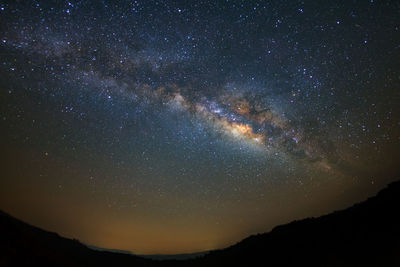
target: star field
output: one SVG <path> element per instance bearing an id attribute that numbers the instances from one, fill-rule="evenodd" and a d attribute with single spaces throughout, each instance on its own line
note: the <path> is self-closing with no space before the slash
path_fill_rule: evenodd
<path id="1" fill-rule="evenodd" d="M 324 214 L 364 199 L 398 177 L 400 129 L 400 63 L 399 3 L 395 1 L 285 1 L 104 1 L 1 1 L 0 6 L 0 104 L 1 150 L 0 208 L 38 226 L 98 247 L 128 250 L 138 254 L 192 252 L 226 247 L 251 234 L 267 231 L 279 224 L 306 217 Z"/>

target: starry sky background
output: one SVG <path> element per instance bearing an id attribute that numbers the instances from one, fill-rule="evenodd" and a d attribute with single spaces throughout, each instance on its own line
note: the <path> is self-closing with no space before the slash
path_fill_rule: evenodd
<path id="1" fill-rule="evenodd" d="M 193 252 L 226 247 L 252 234 L 269 231 L 276 225 L 310 216 L 319 216 L 364 200 L 392 181 L 399 178 L 400 139 L 400 1 L 75 1 L 0 1 L 0 104 L 1 150 L 0 209 L 37 226 L 100 247 L 127 250 L 140 254 Z"/>

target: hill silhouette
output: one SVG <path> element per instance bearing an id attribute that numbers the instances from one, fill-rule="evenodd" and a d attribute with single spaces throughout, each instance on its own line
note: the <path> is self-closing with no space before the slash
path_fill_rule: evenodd
<path id="1" fill-rule="evenodd" d="M 94 250 L 89 248 L 78 241 L 64 238 L 55 233 L 48 232 L 27 224 L 0 211 L 0 266 L 400 266 L 400 181 L 391 184 L 380 192 L 374 197 L 347 209 L 316 218 L 310 218 L 275 227 L 272 231 L 268 233 L 251 236 L 232 246 L 222 250 L 212 251 L 195 259 L 179 260 L 153 260 L 133 255 Z"/>

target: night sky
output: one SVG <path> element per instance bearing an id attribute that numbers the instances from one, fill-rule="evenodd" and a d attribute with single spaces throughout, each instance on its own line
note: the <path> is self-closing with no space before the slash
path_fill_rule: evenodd
<path id="1" fill-rule="evenodd" d="M 400 1 L 394 1 L 130 1 L 0 1 L 0 169 L 0 209 L 31 224 L 98 247 L 128 250 L 138 254 L 183 253 L 221 248 L 231 245 L 250 235 L 268 231 L 277 225 L 310 216 L 317 216 L 347 207 L 374 194 L 389 182 L 399 178 L 400 146 Z"/>

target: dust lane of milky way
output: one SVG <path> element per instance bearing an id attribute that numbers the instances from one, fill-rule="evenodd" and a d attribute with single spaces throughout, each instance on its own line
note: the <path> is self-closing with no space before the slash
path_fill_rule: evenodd
<path id="1" fill-rule="evenodd" d="M 193 113 L 204 121 L 208 122 L 227 135 L 264 147 L 267 153 L 275 150 L 309 160 L 316 161 L 316 164 L 328 170 L 332 168 L 324 156 L 315 145 L 310 142 L 302 142 L 302 129 L 295 129 L 277 112 L 268 106 L 268 102 L 251 95 L 244 96 L 240 91 L 235 94 L 229 93 L 214 96 L 210 99 L 201 95 L 196 96 L 199 102 L 187 100 L 182 94 L 182 90 L 176 83 L 153 88 L 148 84 L 133 84 L 123 79 L 117 81 L 112 76 L 99 76 L 105 86 L 109 86 L 110 83 L 121 84 L 121 88 L 137 96 L 146 97 L 160 101 L 164 104 L 173 106 L 179 109 Z M 34 41 L 24 38 L 26 47 L 20 47 L 19 43 L 12 39 L 8 44 L 17 49 L 21 49 L 26 53 L 32 54 L 32 50 L 39 54 L 47 44 Z M 50 55 L 53 60 L 59 60 L 63 61 L 63 57 L 77 55 L 80 59 L 84 58 L 80 48 L 75 49 L 61 46 L 54 51 L 50 51 Z M 131 70 L 138 71 L 151 65 L 151 62 L 140 62 L 139 67 L 136 59 L 128 59 L 128 63 L 124 63 L 122 71 L 127 73 Z M 118 65 L 117 59 L 110 56 L 101 59 L 111 66 Z M 150 72 L 148 76 L 163 75 L 163 68 Z M 194 88 L 183 85 L 186 92 L 190 93 Z M 95 69 L 90 71 L 92 74 L 97 73 L 101 75 L 101 71 Z M 83 72 L 88 75 L 84 70 L 77 69 L 80 76 Z M 105 51 L 106 56 L 114 51 Z M 226 91 L 221 88 L 217 88 L 216 91 Z"/>

